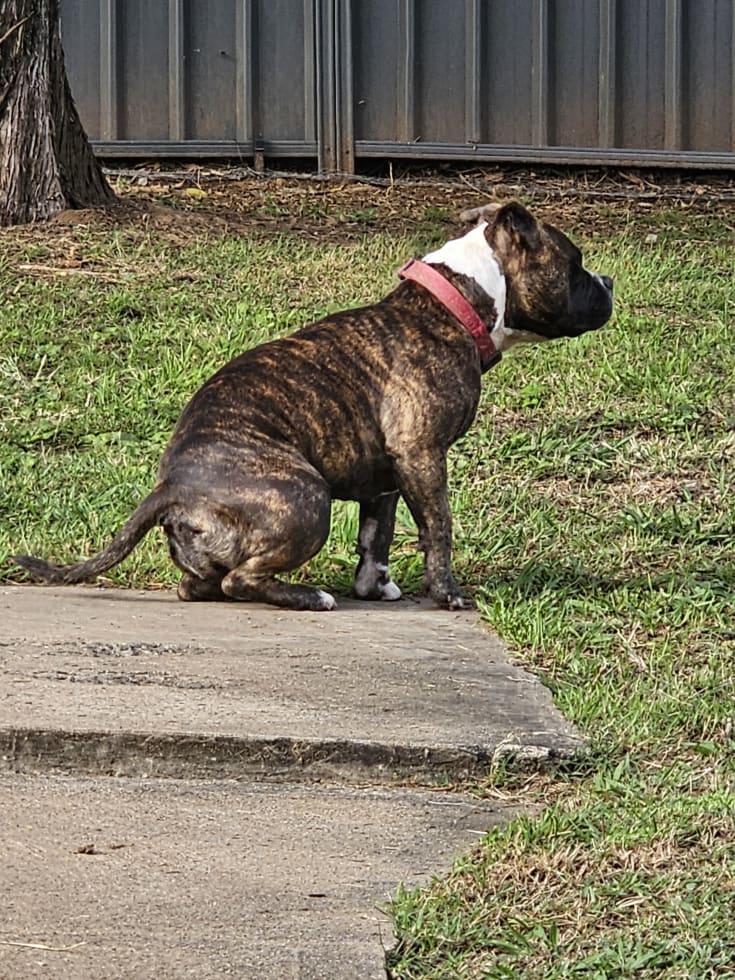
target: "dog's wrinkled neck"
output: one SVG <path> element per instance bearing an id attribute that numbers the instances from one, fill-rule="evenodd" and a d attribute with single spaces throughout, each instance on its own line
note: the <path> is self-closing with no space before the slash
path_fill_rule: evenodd
<path id="1" fill-rule="evenodd" d="M 410 280 L 416 283 L 428 292 L 457 319 L 474 339 L 480 357 L 482 372 L 486 371 L 498 361 L 501 355 L 489 335 L 496 321 L 496 311 L 494 301 L 473 279 L 455 272 L 443 263 L 433 264 L 411 259 L 398 270 L 399 278 Z"/>
<path id="2" fill-rule="evenodd" d="M 478 226 L 461 238 L 451 240 L 440 248 L 424 256 L 423 261 L 432 264 L 442 264 L 459 274 L 471 278 L 484 290 L 494 303 L 499 324 L 504 320 L 506 295 L 506 282 L 496 258 L 485 237 L 485 224 Z"/>
<path id="3" fill-rule="evenodd" d="M 499 319 L 498 307 L 495 299 L 470 276 L 455 270 L 445 262 L 425 263 L 437 270 L 469 303 L 486 326 L 487 332 L 491 334 Z"/>
<path id="4" fill-rule="evenodd" d="M 422 261 L 454 271 L 457 275 L 455 283 L 473 304 L 478 307 L 477 295 L 470 295 L 471 290 L 462 287 L 462 280 L 473 280 L 492 301 L 495 308 L 495 321 L 487 321 L 491 339 L 497 351 L 505 352 L 519 343 L 536 343 L 548 339 L 531 331 L 518 328 L 514 323 L 512 304 L 508 283 L 496 254 L 488 242 L 486 236 L 487 222 L 482 222 L 461 238 L 451 240 L 441 247 L 425 256 Z"/>
<path id="5" fill-rule="evenodd" d="M 491 300 L 495 318 L 486 320 L 492 341 L 498 351 L 506 350 L 517 341 L 512 332 L 507 330 L 505 324 L 507 293 L 507 284 L 497 259 L 485 236 L 486 223 L 482 223 L 460 238 L 451 240 L 440 248 L 424 256 L 423 262 L 440 266 L 457 274 L 455 282 L 482 316 L 481 304 L 475 291 L 467 287 L 466 280 L 472 280 Z"/>

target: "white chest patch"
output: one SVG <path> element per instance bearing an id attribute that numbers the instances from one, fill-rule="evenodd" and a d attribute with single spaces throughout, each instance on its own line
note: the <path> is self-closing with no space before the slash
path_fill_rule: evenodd
<path id="1" fill-rule="evenodd" d="M 497 319 L 493 333 L 499 333 L 503 331 L 506 302 L 506 282 L 496 258 L 484 235 L 486 224 L 482 223 L 460 238 L 449 241 L 440 248 L 424 256 L 423 261 L 429 263 L 443 263 L 456 272 L 474 279 L 494 301 L 497 312 Z"/>

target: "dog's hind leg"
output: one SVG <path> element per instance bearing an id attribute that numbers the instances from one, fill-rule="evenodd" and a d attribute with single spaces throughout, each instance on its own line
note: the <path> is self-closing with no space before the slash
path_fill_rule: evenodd
<path id="1" fill-rule="evenodd" d="M 310 586 L 285 582 L 276 576 L 302 566 L 322 548 L 329 534 L 331 509 L 331 494 L 322 480 L 298 478 L 280 486 L 278 493 L 269 497 L 270 507 L 259 509 L 257 526 L 251 526 L 243 545 L 245 557 L 222 578 L 221 587 L 224 594 L 233 599 L 262 602 L 297 610 L 330 610 L 336 607 L 334 597 L 325 591 Z"/>
<path id="2" fill-rule="evenodd" d="M 297 610 L 328 611 L 336 608 L 336 602 L 333 596 L 325 591 L 309 586 L 284 582 L 273 575 L 265 574 L 259 571 L 256 563 L 246 562 L 228 574 L 223 581 L 222 586 L 224 593 L 231 598 L 246 601 L 258 601 L 285 608 Z"/>
<path id="3" fill-rule="evenodd" d="M 401 590 L 391 579 L 388 569 L 390 547 L 394 532 L 395 516 L 399 493 L 395 492 L 383 494 L 372 500 L 360 502 L 360 522 L 357 551 L 360 556 L 355 575 L 353 590 L 357 598 L 380 600 L 395 600 L 401 597 Z"/>
<path id="4" fill-rule="evenodd" d="M 222 578 L 202 579 L 190 573 L 185 573 L 180 580 L 177 591 L 178 598 L 184 601 L 226 601 L 229 597 L 223 592 L 221 584 Z"/>

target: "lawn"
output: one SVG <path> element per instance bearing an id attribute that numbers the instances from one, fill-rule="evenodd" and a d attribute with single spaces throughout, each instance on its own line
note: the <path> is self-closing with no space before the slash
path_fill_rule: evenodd
<path id="1" fill-rule="evenodd" d="M 487 378 L 478 419 L 450 457 L 456 574 L 487 622 L 552 690 L 558 707 L 591 738 L 590 758 L 567 770 L 538 774 L 495 770 L 475 792 L 524 800 L 542 811 L 490 834 L 445 877 L 425 888 L 397 895 L 392 907 L 398 943 L 389 956 L 392 980 L 476 978 L 735 977 L 735 573 L 733 484 L 735 475 L 735 205 L 718 205 L 712 194 L 611 201 L 546 194 L 536 188 L 528 206 L 558 222 L 584 247 L 588 266 L 616 278 L 617 309 L 613 320 L 600 334 L 512 352 Z M 392 286 L 399 262 L 457 233 L 453 215 L 482 198 L 464 183 L 411 189 L 261 182 L 253 189 L 213 185 L 197 196 L 170 183 L 146 189 L 156 208 L 121 180 L 128 207 L 110 218 L 88 217 L 33 230 L 0 230 L 0 576 L 20 581 L 8 556 L 24 550 L 71 562 L 105 543 L 153 483 L 157 460 L 186 399 L 212 370 L 237 351 L 333 310 L 375 299 Z M 329 544 L 299 575 L 338 592 L 348 590 L 354 564 L 355 508 L 338 505 Z M 175 580 L 161 535 L 153 534 L 108 579 L 124 586 L 169 587 Z M 405 591 L 422 585 L 415 530 L 404 508 L 399 515 L 392 571 Z M 225 228 L 221 215 L 246 200 Z"/>

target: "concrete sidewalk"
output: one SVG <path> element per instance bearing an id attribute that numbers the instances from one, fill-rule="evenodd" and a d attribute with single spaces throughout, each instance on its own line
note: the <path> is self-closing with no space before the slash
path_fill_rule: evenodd
<path id="1" fill-rule="evenodd" d="M 399 882 L 421 882 L 471 846 L 482 832 L 514 815 L 514 807 L 480 802 L 436 788 L 448 780 L 481 775 L 500 757 L 509 764 L 538 765 L 583 751 L 583 741 L 554 708 L 545 687 L 509 660 L 501 644 L 469 614 L 437 610 L 425 603 L 369 604 L 342 600 L 336 613 L 294 613 L 243 604 L 182 604 L 172 594 L 22 586 L 0 589 L 0 809 L 0 871 L 7 914 L 0 919 L 0 979 L 146 977 L 341 978 L 384 977 L 384 948 L 392 944 L 390 921 L 376 906 L 388 902 Z"/>

